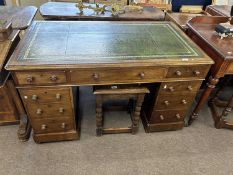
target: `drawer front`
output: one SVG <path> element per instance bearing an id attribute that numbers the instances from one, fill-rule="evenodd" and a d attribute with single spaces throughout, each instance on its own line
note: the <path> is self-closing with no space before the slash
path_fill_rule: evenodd
<path id="1" fill-rule="evenodd" d="M 205 78 L 209 70 L 209 67 L 211 66 L 205 66 L 201 65 L 199 66 L 194 66 L 178 67 L 170 67 L 168 70 L 167 76 L 165 77 L 170 78 L 181 78 L 190 77 L 203 78 L 201 79 Z"/>
<path id="2" fill-rule="evenodd" d="M 159 123 L 176 122 L 183 121 L 185 117 L 186 111 L 184 110 L 170 110 L 162 111 L 157 110 L 153 111 L 150 121 L 150 123 Z"/>
<path id="3" fill-rule="evenodd" d="M 185 93 L 194 93 L 198 91 L 202 82 L 203 81 L 185 81 L 183 82 L 172 82 L 162 83 L 160 89 L 160 94 L 165 94 L 182 93 L 180 92 Z"/>
<path id="4" fill-rule="evenodd" d="M 184 110 L 189 108 L 193 101 L 196 94 L 196 93 L 194 94 L 190 94 L 185 96 L 177 94 L 175 95 L 160 95 L 157 99 L 154 109 L 159 110 L 176 109 L 182 109 Z"/>
<path id="5" fill-rule="evenodd" d="M 70 118 L 72 118 L 74 114 L 70 103 L 66 104 L 52 103 L 48 104 L 30 104 L 26 106 L 28 112 L 30 117 L 33 119 L 51 118 L 59 117 L 70 116 Z"/>
<path id="6" fill-rule="evenodd" d="M 57 118 L 55 119 L 50 119 L 32 120 L 31 122 L 33 129 L 36 134 L 43 133 L 61 132 L 67 132 L 65 131 L 75 130 L 76 128 L 74 123 L 72 119 L 68 118 Z"/>
<path id="7" fill-rule="evenodd" d="M 50 72 L 52 71 L 48 72 L 17 72 L 15 75 L 15 76 L 17 80 L 18 84 L 26 85 L 30 84 L 34 85 L 43 84 L 60 84 L 65 83 L 67 82 L 66 78 L 66 74 L 65 71 L 54 71 Z"/>
<path id="8" fill-rule="evenodd" d="M 51 102 L 58 103 L 68 103 L 71 101 L 70 94 L 70 88 L 38 88 L 34 89 L 32 88 L 28 89 L 19 89 L 21 95 L 25 103 L 47 103 Z"/>
<path id="9" fill-rule="evenodd" d="M 142 82 L 151 82 L 158 81 L 164 78 L 166 74 L 167 70 L 166 68 L 158 67 L 157 68 L 153 67 L 150 67 L 146 68 L 131 68 L 111 69 L 93 69 L 83 70 L 85 69 L 79 70 L 74 70 L 70 72 L 71 82 L 85 84 L 105 84 L 103 83 L 111 84 L 133 82 L 137 83 Z"/>

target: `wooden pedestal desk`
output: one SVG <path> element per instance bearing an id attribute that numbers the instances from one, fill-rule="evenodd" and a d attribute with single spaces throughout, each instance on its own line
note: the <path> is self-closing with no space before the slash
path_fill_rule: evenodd
<path id="1" fill-rule="evenodd" d="M 209 77 L 209 81 L 196 107 L 193 112 L 192 116 L 190 117 L 189 124 L 191 124 L 194 119 L 198 117 L 198 113 L 203 105 L 206 101 L 212 91 L 215 87 L 221 77 L 223 77 L 228 74 L 230 75 L 233 74 L 233 40 L 231 36 L 226 38 L 221 39 L 215 31 L 215 26 L 220 23 L 224 23 L 229 21 L 229 17 L 210 17 L 204 16 L 206 17 L 196 17 L 189 21 L 188 26 L 188 32 L 187 32 L 191 39 L 197 43 L 216 63 L 211 67 Z M 215 119 L 215 124 L 216 126 L 220 119 Z"/>
<path id="2" fill-rule="evenodd" d="M 142 13 L 136 12 L 132 12 L 128 13 L 120 14 L 117 16 L 112 16 L 111 12 L 106 12 L 103 14 L 100 13 L 98 14 L 92 10 L 88 9 L 83 9 L 83 14 L 80 14 L 80 12 L 76 6 L 74 6 L 78 3 L 57 2 L 47 2 L 40 6 L 40 13 L 42 17 L 46 20 L 73 20 L 94 21 L 136 21 L 134 20 L 141 21 L 163 21 L 165 16 L 165 13 L 161 10 L 157 8 L 151 7 L 144 7 L 143 11 Z M 94 7 L 94 5 L 93 4 L 83 3 L 86 5 L 90 5 Z"/>
<path id="3" fill-rule="evenodd" d="M 36 142 L 45 142 L 63 140 L 70 140 L 77 139 L 75 108 L 72 87 L 79 86 L 125 84 L 139 84 L 144 83 L 150 86 L 151 93 L 146 97 L 142 117 L 146 131 L 159 131 L 181 129 L 184 123 L 184 117 L 192 103 L 202 81 L 206 76 L 213 61 L 203 52 L 176 26 L 168 22 L 80 22 L 68 22 L 70 21 L 56 22 L 42 21 L 33 23 L 24 39 L 20 44 L 6 68 L 12 72 L 14 80 L 20 93 L 22 99 L 34 132 L 34 138 Z"/>

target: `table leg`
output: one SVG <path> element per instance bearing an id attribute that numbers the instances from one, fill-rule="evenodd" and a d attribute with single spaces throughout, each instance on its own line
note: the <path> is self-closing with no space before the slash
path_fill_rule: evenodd
<path id="1" fill-rule="evenodd" d="M 207 86 L 204 91 L 198 103 L 189 119 L 188 124 L 189 125 L 191 125 L 194 120 L 198 118 L 198 114 L 200 110 L 208 98 L 210 94 L 215 87 L 216 84 L 218 83 L 219 79 L 215 77 L 212 77 L 212 75 L 209 79 L 209 83 L 208 81 Z"/>
<path id="2" fill-rule="evenodd" d="M 132 134 L 136 134 L 136 133 L 138 130 L 139 126 L 139 122 L 140 118 L 141 108 L 144 98 L 144 94 L 139 94 L 137 98 L 135 109 L 135 111 L 133 115 Z"/>
<path id="3" fill-rule="evenodd" d="M 103 133 L 103 114 L 102 110 L 103 110 L 102 106 L 103 100 L 102 102 L 102 97 L 101 95 L 97 95 L 96 98 L 96 128 L 97 126 L 96 130 L 96 134 L 97 136 L 101 136 Z"/>

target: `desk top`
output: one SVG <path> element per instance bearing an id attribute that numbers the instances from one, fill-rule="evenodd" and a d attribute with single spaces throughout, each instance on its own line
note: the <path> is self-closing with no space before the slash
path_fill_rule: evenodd
<path id="1" fill-rule="evenodd" d="M 229 18 L 227 17 L 213 17 L 204 16 L 200 17 L 196 17 L 194 18 L 187 24 L 190 30 L 192 30 L 200 39 L 200 44 L 204 42 L 206 45 L 206 47 L 210 47 L 220 55 L 222 59 L 233 59 L 233 39 L 232 37 L 228 37 L 221 39 L 220 36 L 219 37 L 216 31 L 215 33 L 215 28 L 217 24 L 222 23 L 228 22 Z M 212 57 L 213 59 L 215 58 L 213 57 Z"/>
<path id="2" fill-rule="evenodd" d="M 31 23 L 37 11 L 37 8 L 32 6 L 24 7 L 16 7 L 4 6 L 0 6 L 0 20 L 7 20 L 11 22 L 12 22 L 12 27 L 15 29 L 23 30 L 27 28 Z"/>
<path id="3" fill-rule="evenodd" d="M 53 68 L 64 67 L 62 68 L 89 66 L 95 67 L 104 65 L 113 66 L 117 65 L 124 66 L 132 66 L 132 63 L 140 65 L 146 64 L 150 65 L 154 64 L 158 65 L 167 64 L 191 64 L 212 63 L 212 60 L 207 56 L 178 28 L 170 22 L 152 22 L 148 23 L 144 22 L 105 22 L 101 21 L 97 22 L 87 22 L 75 21 L 69 22 L 68 21 L 58 22 L 38 21 L 33 23 L 23 40 L 11 59 L 8 65 L 7 69 L 19 69 L 23 67 L 24 69 L 37 68 Z"/>
<path id="4" fill-rule="evenodd" d="M 46 19 L 55 20 L 107 20 L 149 20 L 160 21 L 164 20 L 165 14 L 164 12 L 157 8 L 151 7 L 144 7 L 144 9 L 142 13 L 134 12 L 122 14 L 119 15 L 114 17 L 110 12 L 106 12 L 103 14 L 96 14 L 93 10 L 87 9 L 83 9 L 83 14 L 78 14 L 81 12 L 74 6 L 78 3 L 58 2 L 47 2 L 40 6 L 40 12 L 42 17 Z M 90 5 L 91 4 L 83 3 L 86 5 Z M 102 6 L 102 4 L 99 5 Z"/>

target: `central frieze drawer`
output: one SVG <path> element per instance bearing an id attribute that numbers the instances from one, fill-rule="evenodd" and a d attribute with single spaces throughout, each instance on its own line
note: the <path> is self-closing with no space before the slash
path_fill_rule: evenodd
<path id="1" fill-rule="evenodd" d="M 30 85 L 48 84 L 62 84 L 67 82 L 66 75 L 65 71 L 52 71 L 46 72 L 46 71 L 44 72 L 19 72 L 15 73 L 15 76 L 17 80 L 18 84 L 23 85 L 27 85 L 32 84 Z"/>
<path id="2" fill-rule="evenodd" d="M 136 83 L 139 82 L 152 82 L 158 80 L 156 81 L 163 79 L 166 75 L 167 69 L 162 67 L 148 67 L 144 68 L 138 67 L 140 68 L 124 68 L 116 69 L 118 68 L 112 69 L 105 68 L 99 69 L 84 69 L 74 70 L 70 71 L 71 82 L 75 83 L 90 84 L 101 84 L 105 83 L 109 84 L 114 83 L 121 83 L 132 82 L 132 81 Z"/>
<path id="3" fill-rule="evenodd" d="M 61 118 L 57 119 L 47 119 L 35 120 L 31 121 L 31 123 L 35 133 L 38 134 L 43 133 L 60 132 L 64 132 L 77 129 L 76 128 L 74 122 L 71 118 Z"/>
<path id="4" fill-rule="evenodd" d="M 32 89 L 19 89 L 21 95 L 24 100 L 24 102 L 29 103 L 47 103 L 51 102 L 58 103 L 68 103 L 70 104 L 71 97 L 70 94 L 70 89 L 68 88 L 34 88 L 36 89 L 30 88 Z"/>
<path id="5" fill-rule="evenodd" d="M 70 116 L 72 118 L 74 114 L 70 103 L 64 104 L 55 103 L 51 103 L 49 104 L 31 104 L 27 105 L 27 110 L 31 118 L 35 119 L 38 118 L 50 118 L 59 117 Z"/>

